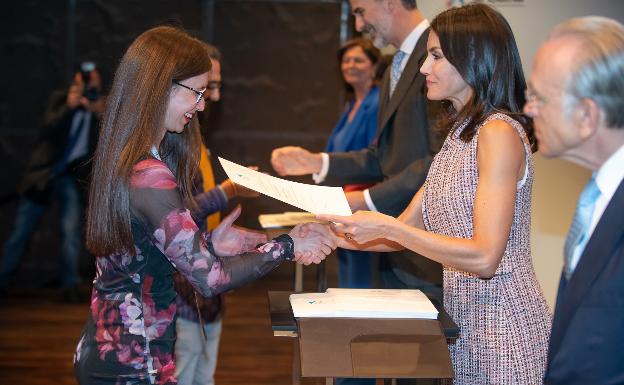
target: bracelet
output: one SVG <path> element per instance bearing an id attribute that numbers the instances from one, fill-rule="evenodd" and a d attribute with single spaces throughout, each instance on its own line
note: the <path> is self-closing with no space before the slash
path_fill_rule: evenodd
<path id="1" fill-rule="evenodd" d="M 290 261 L 294 260 L 294 241 L 289 234 L 282 234 L 271 240 L 282 245 L 283 249 L 283 255 L 285 260 Z"/>

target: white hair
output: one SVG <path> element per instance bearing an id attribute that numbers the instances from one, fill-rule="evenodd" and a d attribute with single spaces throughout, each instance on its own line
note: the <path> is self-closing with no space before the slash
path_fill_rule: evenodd
<path id="1" fill-rule="evenodd" d="M 571 19 L 556 26 L 550 36 L 551 38 L 570 37 L 579 42 L 578 55 L 572 71 L 568 76 L 566 87 L 566 92 L 571 100 L 568 107 L 584 98 L 593 100 L 601 109 L 605 116 L 605 122 L 609 128 L 624 128 L 624 25 L 610 18 L 594 16 L 589 16 Z"/>

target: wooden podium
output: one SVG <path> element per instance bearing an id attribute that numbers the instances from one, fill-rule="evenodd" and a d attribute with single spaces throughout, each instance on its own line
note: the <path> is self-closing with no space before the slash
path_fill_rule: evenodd
<path id="1" fill-rule="evenodd" d="M 456 339 L 460 331 L 440 304 L 434 304 L 439 312 L 438 320 L 416 319 L 328 318 L 294 318 L 289 299 L 290 292 L 269 291 L 268 295 L 272 327 L 275 336 L 284 336 L 297 337 L 300 363 L 300 373 L 302 377 L 326 377 L 328 384 L 333 383 L 333 377 L 378 378 L 392 379 L 401 378 L 453 378 L 453 372 L 447 345 L 448 341 Z"/>

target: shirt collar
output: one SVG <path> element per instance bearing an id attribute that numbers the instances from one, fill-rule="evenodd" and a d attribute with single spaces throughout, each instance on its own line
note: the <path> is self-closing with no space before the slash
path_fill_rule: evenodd
<path id="1" fill-rule="evenodd" d="M 408 56 L 411 54 L 421 36 L 429 26 L 430 24 L 427 19 L 423 19 L 405 39 L 402 43 L 399 49 L 404 52 L 408 54 Z"/>
<path id="2" fill-rule="evenodd" d="M 151 153 L 157 160 L 162 161 L 162 160 L 160 156 L 157 148 L 155 147 L 157 146 L 152 146 L 150 150 Z"/>
<path id="3" fill-rule="evenodd" d="M 596 174 L 596 182 L 601 193 L 601 194 L 605 196 L 610 200 L 621 182 L 624 178 L 624 167 L 621 166 L 624 164 L 624 144 L 617 151 L 610 156 L 607 160 L 599 169 Z"/>

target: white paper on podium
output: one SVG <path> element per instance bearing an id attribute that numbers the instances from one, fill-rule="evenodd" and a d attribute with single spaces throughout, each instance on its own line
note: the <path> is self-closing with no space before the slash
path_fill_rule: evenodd
<path id="1" fill-rule="evenodd" d="M 324 293 L 311 293 L 291 294 L 289 298 L 295 317 L 362 318 L 394 318 L 437 319 L 438 311 L 428 298 L 420 290 L 398 289 L 340 289 L 330 288 Z"/>
<path id="2" fill-rule="evenodd" d="M 341 187 L 329 187 L 305 184 L 286 180 L 261 173 L 219 157 L 220 162 L 227 175 L 233 182 L 291 205 L 314 214 L 330 214 L 347 216 L 352 214 L 345 195 Z"/>
<path id="3" fill-rule="evenodd" d="M 259 223 L 263 229 L 279 228 L 296 226 L 297 224 L 309 222 L 322 222 L 317 220 L 313 214 L 306 212 L 295 212 L 287 211 L 289 212 L 270 214 L 262 214 L 258 216 Z"/>

